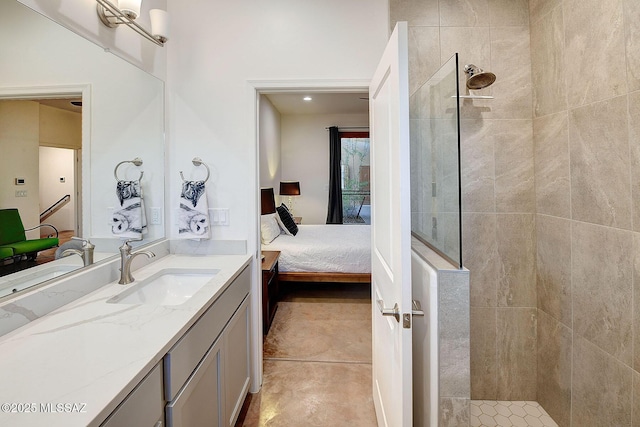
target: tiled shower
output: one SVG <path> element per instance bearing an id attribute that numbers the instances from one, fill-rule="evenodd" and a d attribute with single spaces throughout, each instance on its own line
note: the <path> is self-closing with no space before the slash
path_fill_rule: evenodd
<path id="1" fill-rule="evenodd" d="M 476 400 L 537 401 L 560 426 L 640 425 L 640 315 L 640 251 L 640 132 L 640 1 L 630 0 L 390 0 L 390 28 L 401 19 L 409 22 L 410 52 L 410 89 L 416 90 L 455 52 L 460 53 L 460 64 L 473 63 L 498 75 L 496 83 L 476 94 L 495 96 L 493 100 L 464 100 L 461 105 L 461 132 L 463 205 L 463 263 L 470 271 L 471 331 L 471 398 Z"/>

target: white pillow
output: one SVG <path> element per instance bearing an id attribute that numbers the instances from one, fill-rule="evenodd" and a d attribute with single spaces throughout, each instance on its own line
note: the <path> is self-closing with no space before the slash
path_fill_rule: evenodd
<path id="1" fill-rule="evenodd" d="M 262 244 L 269 244 L 276 238 L 280 235 L 281 230 L 276 219 L 277 214 L 269 214 L 265 215 L 261 215 L 261 238 Z"/>

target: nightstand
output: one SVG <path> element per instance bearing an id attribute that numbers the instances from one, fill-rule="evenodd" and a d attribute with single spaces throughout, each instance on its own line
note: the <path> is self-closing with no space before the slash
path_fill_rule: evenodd
<path id="1" fill-rule="evenodd" d="M 302 217 L 293 217 L 295 225 L 296 224 L 301 224 L 302 220 Z"/>
<path id="2" fill-rule="evenodd" d="M 278 262 L 281 251 L 261 251 L 264 258 L 261 265 L 262 271 L 262 298 L 263 320 L 263 334 L 267 335 L 277 309 L 278 283 Z"/>

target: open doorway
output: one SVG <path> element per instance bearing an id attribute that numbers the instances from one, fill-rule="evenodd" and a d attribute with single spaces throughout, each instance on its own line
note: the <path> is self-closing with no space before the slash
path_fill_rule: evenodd
<path id="1" fill-rule="evenodd" d="M 53 94 L 34 92 L 0 99 L 3 116 L 12 118 L 1 122 L 5 137 L 0 138 L 0 146 L 5 154 L 2 170 L 4 184 L 0 188 L 0 209 L 17 209 L 25 230 L 35 228 L 26 232 L 27 239 L 57 237 L 59 246 L 75 235 L 80 235 L 81 225 L 81 178 L 82 122 L 82 94 L 57 96 Z M 56 245 L 20 259 L 15 256 L 1 261 L 0 274 L 3 276 L 55 260 Z"/>
<path id="2" fill-rule="evenodd" d="M 269 300 L 274 273 L 281 277 L 293 274 L 286 271 L 278 273 L 276 250 L 263 245 L 263 254 L 270 252 L 262 263 L 262 285 L 252 294 L 264 304 L 257 302 L 273 323 L 270 332 L 267 326 L 265 336 L 254 337 L 256 372 L 265 371 L 264 383 L 259 372 L 253 380 L 264 387 L 249 408 L 249 418 L 260 417 L 260 399 L 269 399 L 275 383 L 292 380 L 304 385 L 310 364 L 317 366 L 323 380 L 337 384 L 349 377 L 349 387 L 328 387 L 329 393 L 318 394 L 317 406 L 330 405 L 322 402 L 342 402 L 347 410 L 355 405 L 359 408 L 358 419 L 362 418 L 362 425 L 374 425 L 375 417 L 370 391 L 371 377 L 371 311 L 370 268 L 365 280 L 356 283 L 340 282 L 344 277 L 337 273 L 331 282 L 325 277 L 319 282 L 281 280 L 279 307 L 275 312 L 275 321 Z M 369 227 L 353 224 L 327 224 L 329 181 L 329 127 L 336 126 L 346 132 L 367 132 L 369 123 L 368 106 L 368 81 L 358 88 L 323 87 L 315 89 L 271 87 L 257 89 L 258 106 L 257 117 L 258 186 L 256 193 L 274 194 L 276 206 L 290 203 L 287 196 L 279 194 L 280 182 L 299 182 L 299 195 L 294 196 L 295 215 L 300 219 L 300 232 L 295 239 L 303 238 L 305 228 L 335 227 L 345 230 L 353 227 L 369 234 Z M 354 316 L 355 328 L 342 328 L 338 322 L 327 328 L 324 322 L 331 321 L 332 303 Z M 295 419 L 311 408 L 297 409 L 295 398 L 282 403 L 292 410 L 278 414 L 286 419 L 286 412 Z M 358 170 L 368 162 L 354 159 L 350 163 Z M 340 342 L 359 343 L 346 350 Z M 370 263 L 370 244 L 364 258 Z M 334 404 L 331 410 L 337 414 L 341 412 Z M 326 348 L 322 351 L 316 351 L 319 343 Z M 304 315 L 305 310 L 311 310 L 315 315 Z M 357 186 L 367 181 L 356 179 Z M 274 240 L 287 238 L 283 233 Z M 350 105 L 357 110 L 345 110 Z M 321 326 L 317 331 L 310 325 Z M 350 371 L 351 375 L 344 375 L 344 370 Z M 264 331 L 261 326 L 253 330 Z M 365 240 L 370 241 L 370 233 Z"/>

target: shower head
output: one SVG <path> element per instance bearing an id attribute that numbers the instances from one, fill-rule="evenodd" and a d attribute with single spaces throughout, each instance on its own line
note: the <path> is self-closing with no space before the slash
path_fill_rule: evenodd
<path id="1" fill-rule="evenodd" d="M 467 79 L 466 84 L 467 88 L 475 90 L 485 88 L 489 86 L 495 82 L 496 78 L 495 74 L 488 72 L 483 71 L 482 69 L 472 64 L 468 64 L 464 66 L 464 70 L 467 75 Z"/>

